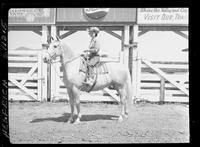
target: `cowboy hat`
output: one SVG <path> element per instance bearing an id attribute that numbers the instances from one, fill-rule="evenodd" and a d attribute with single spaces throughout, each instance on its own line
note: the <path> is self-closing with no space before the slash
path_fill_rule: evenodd
<path id="1" fill-rule="evenodd" d="M 100 29 L 99 31 L 99 28 L 95 27 L 89 27 L 91 28 L 87 29 L 90 34 L 92 32 L 99 33 Z"/>

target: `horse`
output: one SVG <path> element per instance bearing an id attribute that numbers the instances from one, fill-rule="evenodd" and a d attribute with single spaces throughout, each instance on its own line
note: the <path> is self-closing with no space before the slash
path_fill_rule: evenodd
<path id="1" fill-rule="evenodd" d="M 67 90 L 67 91 L 69 98 L 69 102 L 71 110 L 71 113 L 69 118 L 67 122 L 70 123 L 76 123 L 76 124 L 81 122 L 80 103 L 80 99 L 81 89 L 84 85 L 82 84 L 85 79 L 86 75 L 86 73 L 82 72 L 80 72 L 79 67 L 80 67 L 80 63 L 83 59 L 84 58 L 80 54 L 76 53 L 65 43 L 57 37 L 56 39 L 52 39 L 52 40 L 49 45 L 43 56 L 43 61 L 46 63 L 51 64 L 59 55 L 60 59 L 61 65 L 63 69 L 63 81 Z M 126 118 L 128 118 L 128 107 L 130 108 L 132 105 L 132 86 L 130 74 L 128 67 L 124 66 L 124 65 L 117 62 L 111 62 L 113 61 L 102 63 L 106 65 L 108 71 L 108 75 L 98 75 L 95 86 L 93 87 L 92 91 L 101 90 L 102 90 L 107 87 L 111 86 L 118 92 L 120 99 L 119 108 L 121 109 L 121 113 L 118 118 L 117 120 L 120 122 L 124 120 Z M 77 117 L 78 118 L 74 119 L 74 108 L 76 104 L 77 113 Z"/>

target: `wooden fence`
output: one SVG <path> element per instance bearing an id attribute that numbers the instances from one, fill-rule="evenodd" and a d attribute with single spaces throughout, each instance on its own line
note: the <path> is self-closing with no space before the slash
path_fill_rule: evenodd
<path id="1" fill-rule="evenodd" d="M 161 62 L 155 61 L 150 62 L 146 60 L 142 60 L 142 65 L 141 70 L 142 68 L 141 77 L 141 99 L 147 100 L 150 101 L 156 101 L 183 102 L 189 102 L 189 94 L 188 89 L 189 91 L 189 72 L 188 63 L 186 62 Z"/>
<path id="2" fill-rule="evenodd" d="M 182 89 L 179 87 L 185 88 L 187 91 L 189 88 L 189 78 L 188 63 L 186 62 L 170 62 L 154 61 L 150 62 L 146 60 L 143 60 L 141 70 L 141 81 L 140 94 L 141 92 L 140 99 L 143 100 L 154 101 L 158 102 L 158 101 L 181 102 L 189 102 L 189 93 L 184 93 Z M 81 97 L 81 101 L 115 101 L 119 101 L 118 93 L 114 90 L 107 88 L 102 91 L 90 92 L 90 94 L 86 93 L 87 92 L 82 92 Z M 57 93 L 53 98 L 54 100 L 63 99 L 68 99 L 66 89 L 63 82 L 62 83 L 63 74 L 60 63 L 57 64 L 59 65 L 52 65 L 52 68 L 57 70 L 57 71 L 53 73 L 56 74 L 58 82 L 58 87 Z M 157 70 L 161 70 L 162 73 L 163 71 L 164 77 L 160 75 L 157 71 Z M 167 79 L 163 78 L 167 76 Z M 58 66 L 60 68 L 55 68 Z M 176 82 L 174 86 L 173 83 Z M 153 68 L 151 66 L 152 64 Z M 170 81 L 167 80 L 170 79 Z M 178 86 L 179 88 L 176 87 Z"/>
<path id="3" fill-rule="evenodd" d="M 166 62 L 150 61 L 142 59 L 141 73 L 140 82 L 140 100 L 156 101 L 185 102 L 189 102 L 189 70 L 187 62 Z M 42 62 L 42 51 L 9 50 L 8 55 L 8 68 L 9 86 L 8 90 L 9 94 L 9 100 L 26 100 L 41 101 L 47 99 L 47 65 Z M 61 65 L 58 61 L 58 63 L 51 65 L 51 96 L 52 94 L 51 100 L 68 99 L 67 91 L 62 81 L 63 75 Z M 81 101 L 119 101 L 119 99 L 116 91 L 111 89 L 105 89 L 102 91 L 98 91 L 89 93 L 83 92 L 81 95 Z"/>
<path id="4" fill-rule="evenodd" d="M 39 101 L 44 100 L 42 99 L 46 97 L 46 90 L 45 92 L 46 83 L 45 81 L 46 79 L 44 75 L 46 75 L 45 70 L 45 65 L 43 65 L 41 54 L 41 51 L 33 50 L 9 50 L 8 53 L 8 87 L 9 85 L 8 92 L 9 92 L 8 97 L 9 100 L 18 100 L 35 101 Z"/>

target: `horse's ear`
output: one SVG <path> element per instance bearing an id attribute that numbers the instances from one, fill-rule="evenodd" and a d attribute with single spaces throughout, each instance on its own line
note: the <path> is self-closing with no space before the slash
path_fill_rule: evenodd
<path id="1" fill-rule="evenodd" d="M 50 37 L 50 41 L 51 43 L 55 40 L 54 39 L 51 35 Z"/>
<path id="2" fill-rule="evenodd" d="M 53 37 L 49 36 L 47 38 L 47 43 L 50 44 L 52 42 L 52 38 Z"/>
<path id="3" fill-rule="evenodd" d="M 54 39 L 51 35 L 51 40 L 54 41 Z"/>
<path id="4" fill-rule="evenodd" d="M 59 36 L 56 36 L 57 41 L 61 41 L 60 40 Z"/>

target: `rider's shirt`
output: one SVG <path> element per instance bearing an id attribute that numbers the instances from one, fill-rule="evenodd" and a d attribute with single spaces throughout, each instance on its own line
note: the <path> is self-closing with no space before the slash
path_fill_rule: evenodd
<path id="1" fill-rule="evenodd" d="M 91 40 L 91 41 L 89 45 L 89 49 L 90 49 L 94 50 L 95 51 L 90 53 L 93 55 L 98 54 L 98 53 L 100 49 L 100 44 L 98 40 L 97 41 L 96 37 L 92 39 Z"/>

